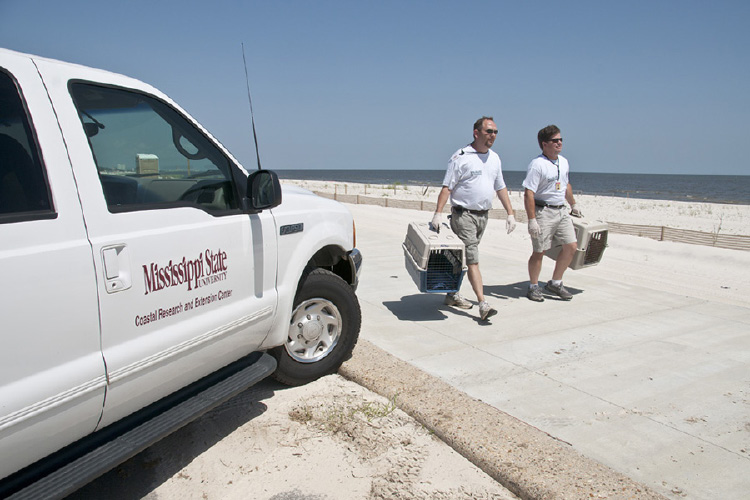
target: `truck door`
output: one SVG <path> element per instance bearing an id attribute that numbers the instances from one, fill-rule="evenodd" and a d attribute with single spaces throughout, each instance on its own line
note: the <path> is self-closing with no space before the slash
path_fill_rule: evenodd
<path id="1" fill-rule="evenodd" d="M 275 225 L 272 213 L 248 214 L 240 209 L 247 178 L 228 154 L 165 96 L 143 84 L 115 75 L 103 83 L 101 74 L 90 75 L 72 73 L 65 86 L 47 82 L 64 131 L 81 196 L 99 284 L 102 349 L 106 363 L 109 384 L 102 425 L 106 425 L 258 348 L 267 334 L 276 312 L 276 258 Z"/>
<path id="2" fill-rule="evenodd" d="M 54 113 L 40 78 L 30 58 L 0 52 L 0 285 L 2 292 L 0 303 L 0 441 L 1 447 L 0 478 L 93 431 L 101 415 L 105 390 L 105 371 L 100 349 L 96 281 L 90 246 L 86 234 L 73 176 Z"/>

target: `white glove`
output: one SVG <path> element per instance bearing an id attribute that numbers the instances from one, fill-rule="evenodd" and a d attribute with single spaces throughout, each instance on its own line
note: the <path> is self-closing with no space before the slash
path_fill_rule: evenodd
<path id="1" fill-rule="evenodd" d="M 583 215 L 577 207 L 577 204 L 573 204 L 571 207 L 571 210 L 570 215 L 574 217 L 580 218 L 584 216 Z"/>
<path id="2" fill-rule="evenodd" d="M 508 215 L 507 219 L 506 220 L 506 229 L 508 234 L 510 234 L 516 227 L 516 223 L 515 219 L 513 215 Z"/>
<path id="3" fill-rule="evenodd" d="M 442 220 L 442 214 L 438 212 L 435 212 L 431 221 L 429 224 L 429 229 L 430 229 L 437 232 L 438 234 L 440 231 L 440 227 Z"/>
<path id="4" fill-rule="evenodd" d="M 528 220 L 528 231 L 530 235 L 534 238 L 538 237 L 540 235 L 541 231 L 541 230 L 536 219 L 534 218 Z"/>

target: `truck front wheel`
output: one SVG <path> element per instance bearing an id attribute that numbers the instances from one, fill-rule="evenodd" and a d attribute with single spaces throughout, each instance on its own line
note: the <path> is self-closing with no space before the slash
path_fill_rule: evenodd
<path id="1" fill-rule="evenodd" d="M 315 269 L 306 276 L 297 293 L 294 302 L 294 307 L 286 343 L 271 352 L 277 358 L 278 367 L 273 377 L 286 385 L 299 385 L 307 383 L 325 375 L 336 372 L 342 363 L 350 357 L 358 337 L 361 323 L 361 310 L 353 289 L 342 279 L 332 272 L 322 269 Z"/>

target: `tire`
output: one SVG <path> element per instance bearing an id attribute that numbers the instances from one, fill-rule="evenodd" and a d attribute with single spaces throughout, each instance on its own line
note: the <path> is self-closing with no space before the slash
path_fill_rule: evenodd
<path id="1" fill-rule="evenodd" d="M 271 354 L 277 359 L 277 368 L 273 378 L 287 385 L 302 385 L 323 376 L 336 372 L 343 362 L 350 358 L 358 338 L 361 324 L 361 310 L 356 296 L 351 286 L 334 273 L 323 269 L 315 269 L 304 278 L 296 294 L 286 343 L 272 350 Z"/>

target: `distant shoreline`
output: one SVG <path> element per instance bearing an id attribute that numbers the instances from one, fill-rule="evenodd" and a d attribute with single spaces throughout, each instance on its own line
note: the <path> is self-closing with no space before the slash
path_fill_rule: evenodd
<path id="1" fill-rule="evenodd" d="M 576 193 L 599 196 L 608 196 L 629 199 L 661 200 L 738 205 L 750 205 L 750 176 L 723 176 L 667 174 L 624 174 L 571 172 L 571 181 Z M 281 179 L 388 185 L 435 186 L 441 185 L 445 170 L 294 170 L 276 170 Z M 503 173 L 510 191 L 520 191 L 525 172 L 509 170 Z"/>

